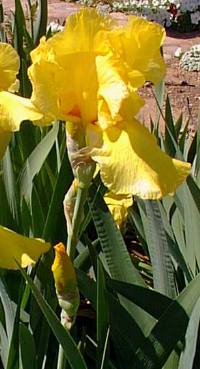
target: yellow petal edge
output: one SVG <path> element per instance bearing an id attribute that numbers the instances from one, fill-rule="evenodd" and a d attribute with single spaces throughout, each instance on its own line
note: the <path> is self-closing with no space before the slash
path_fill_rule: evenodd
<path id="1" fill-rule="evenodd" d="M 42 240 L 38 239 L 30 238 L 23 236 L 7 228 L 0 226 L 0 268 L 9 269 L 14 269 L 14 270 L 18 269 L 18 265 L 17 265 L 16 261 L 20 264 L 22 268 L 26 267 L 37 262 L 37 261 L 41 255 L 49 250 L 51 245 Z"/>

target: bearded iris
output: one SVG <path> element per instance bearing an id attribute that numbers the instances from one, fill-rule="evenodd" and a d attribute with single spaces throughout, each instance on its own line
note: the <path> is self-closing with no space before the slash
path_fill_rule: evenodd
<path id="1" fill-rule="evenodd" d="M 18 98 L 17 107 L 21 106 L 21 114 L 27 115 L 26 119 L 32 119 L 37 124 L 49 124 L 55 119 L 71 122 L 67 126 L 67 135 L 78 140 L 79 147 L 87 147 L 91 159 L 98 164 L 102 180 L 109 190 L 118 195 L 125 195 L 134 194 L 144 198 L 157 199 L 169 193 L 173 193 L 190 172 L 190 165 L 169 157 L 157 146 L 155 138 L 134 117 L 145 102 L 137 95 L 137 91 L 147 80 L 157 84 L 163 77 L 165 73 L 165 65 L 159 50 L 163 43 L 165 32 L 161 26 L 133 16 L 124 27 L 119 27 L 108 17 L 100 15 L 93 9 L 84 9 L 68 18 L 66 25 L 63 31 L 48 39 L 42 38 L 38 47 L 31 53 L 32 64 L 29 70 L 29 76 L 33 89 L 31 100 L 23 99 L 7 93 L 0 93 L 0 103 L 4 113 L 9 100 L 14 112 Z"/>

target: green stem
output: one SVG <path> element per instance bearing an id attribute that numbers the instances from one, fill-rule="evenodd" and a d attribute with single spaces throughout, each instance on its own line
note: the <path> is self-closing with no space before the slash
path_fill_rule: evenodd
<path id="1" fill-rule="evenodd" d="M 70 233 L 68 236 L 67 248 L 67 252 L 73 262 L 75 256 L 76 246 L 78 242 L 79 236 L 79 232 L 81 221 L 83 214 L 84 210 L 84 206 L 87 196 L 87 187 L 81 186 L 77 188 L 77 194 L 75 204 L 73 216 L 72 221 L 72 229 Z M 65 369 L 66 363 L 66 358 L 63 350 L 61 346 L 59 346 L 59 352 L 58 356 L 57 369 Z"/>
<path id="2" fill-rule="evenodd" d="M 67 250 L 67 252 L 73 262 L 75 255 L 76 246 L 78 242 L 79 233 L 80 225 L 82 217 L 84 214 L 84 207 L 87 196 L 87 187 L 81 186 L 82 187 L 78 187 L 76 200 L 74 210 L 72 222 L 72 229 L 71 234 L 68 235 Z"/>

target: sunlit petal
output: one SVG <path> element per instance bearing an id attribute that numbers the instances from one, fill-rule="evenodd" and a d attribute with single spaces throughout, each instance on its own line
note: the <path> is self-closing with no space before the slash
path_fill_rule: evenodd
<path id="1" fill-rule="evenodd" d="M 49 116 L 50 120 L 58 119 L 63 119 L 59 110 L 59 92 L 63 83 L 63 78 L 61 81 L 61 77 L 64 78 L 63 74 L 63 70 L 59 66 L 57 63 L 49 62 L 45 60 L 42 60 L 38 63 L 36 63 L 31 66 L 28 71 L 29 77 L 32 83 L 33 89 L 31 100 L 38 110 L 42 112 L 45 116 Z M 66 106 L 70 103 L 66 100 Z"/>
<path id="2" fill-rule="evenodd" d="M 118 119 L 113 119 L 110 112 L 109 107 L 105 100 L 103 98 L 99 98 L 98 101 L 98 125 L 104 130 L 113 125 L 117 124 L 121 121 L 125 119 L 128 120 L 132 120 L 139 111 L 141 108 L 145 103 L 143 99 L 132 90 L 133 91 L 130 90 L 129 96 L 122 101 L 121 102 L 120 110 L 117 116 L 115 117 Z"/>
<path id="3" fill-rule="evenodd" d="M 95 58 L 93 54 L 81 53 L 73 54 L 67 56 L 64 70 L 65 72 L 65 77 L 69 83 L 65 85 L 62 84 L 63 88 L 62 92 L 60 93 L 61 111 L 67 112 L 68 114 L 80 117 L 83 124 L 86 124 L 97 119 L 97 94 L 98 86 L 96 68 L 95 62 Z M 66 101 L 70 101 L 74 104 L 70 112 L 67 106 Z M 72 65 L 75 65 L 75 68 L 72 68 Z"/>
<path id="4" fill-rule="evenodd" d="M 8 92 L 0 92 L 0 128 L 6 131 L 12 131 L 10 132 L 18 131 L 20 127 L 21 121 L 27 120 L 36 121 L 42 119 L 43 115 L 39 112 L 37 110 L 33 104 L 31 103 L 30 99 L 23 98 L 19 96 L 12 94 Z"/>
<path id="5" fill-rule="evenodd" d="M 136 121 L 127 123 L 120 127 L 115 126 L 106 130 L 102 135 L 103 144 L 100 148 L 92 149 L 92 158 L 99 164 L 101 177 L 105 185 L 113 192 L 117 194 L 130 194 L 137 195 L 145 199 L 158 199 L 169 193 L 173 193 L 176 189 L 186 178 L 190 172 L 190 164 L 176 160 L 171 158 L 161 151 L 157 144 L 154 136 L 150 134 L 146 128 Z M 97 145 L 100 145 L 100 138 Z M 94 147 L 90 140 L 90 145 Z"/>
<path id="6" fill-rule="evenodd" d="M 84 125 L 92 121 L 97 120 L 97 107 L 98 103 L 97 98 L 98 85 L 96 67 L 96 56 L 110 53 L 110 46 L 107 41 L 107 32 L 114 23 L 110 17 L 103 16 L 93 9 L 84 9 L 79 12 L 68 17 L 64 30 L 55 35 L 47 40 L 43 36 L 38 47 L 32 51 L 31 55 L 33 63 L 29 70 L 29 74 L 33 87 L 32 101 L 45 115 L 48 114 L 57 119 L 77 121 L 78 117 Z"/>
<path id="7" fill-rule="evenodd" d="M 99 86 L 98 95 L 98 122 L 100 126 L 104 129 L 114 124 L 118 121 L 125 119 L 132 119 L 138 112 L 144 103 L 141 97 L 138 96 L 135 92 L 136 88 L 144 84 L 145 80 L 143 74 L 138 71 L 133 71 L 132 79 L 134 79 L 135 89 L 128 82 L 126 73 L 126 69 L 121 68 L 121 62 L 108 57 L 98 56 L 96 59 L 98 82 Z"/>
<path id="8" fill-rule="evenodd" d="M 11 269 L 18 269 L 16 261 L 23 267 L 27 267 L 28 265 L 33 264 L 37 261 L 41 254 L 46 252 L 50 249 L 50 244 L 38 239 L 34 239 L 28 238 L 12 231 L 4 227 L 0 226 L 0 268 Z"/>
<path id="9" fill-rule="evenodd" d="M 126 26 L 110 33 L 109 37 L 112 41 L 114 47 L 118 52 L 123 62 L 126 62 L 130 69 L 130 77 L 134 84 L 134 80 L 132 77 L 132 73 L 136 70 L 141 72 L 144 76 L 146 81 L 150 81 L 156 84 L 162 79 L 165 73 L 166 69 L 164 61 L 161 55 L 160 49 L 163 43 L 165 35 L 165 31 L 163 27 L 156 23 L 150 22 L 137 16 L 131 16 Z"/>
<path id="10" fill-rule="evenodd" d="M 67 18 L 65 27 L 63 31 L 58 33 L 52 38 L 48 40 L 48 45 L 52 47 L 56 53 L 59 58 L 63 55 L 79 53 L 85 53 L 106 54 L 109 49 L 109 45 L 106 40 L 107 38 L 105 31 L 107 31 L 114 27 L 116 23 L 111 17 L 101 14 L 94 9 L 85 8 L 80 11 L 75 13 L 71 15 Z"/>
<path id="11" fill-rule="evenodd" d="M 97 71 L 98 81 L 99 85 L 98 96 L 104 99 L 109 109 L 110 114 L 113 120 L 117 118 L 123 101 L 129 96 L 129 91 L 127 86 L 120 75 L 120 64 L 115 65 L 113 60 L 99 55 L 96 59 Z"/>
<path id="12" fill-rule="evenodd" d="M 162 27 L 134 16 L 125 27 L 118 27 L 109 16 L 103 16 L 94 9 L 84 9 L 68 17 L 63 31 L 46 40 L 43 36 L 38 47 L 30 53 L 33 63 L 29 70 L 29 75 L 33 88 L 32 100 L 35 105 L 45 116 L 45 120 L 54 119 L 68 120 L 85 125 L 96 121 L 104 129 L 122 120 L 130 120 L 137 114 L 143 104 L 143 100 L 137 94 L 137 89 L 144 84 L 147 79 L 157 83 L 164 74 L 164 64 L 160 51 L 164 32 Z"/>

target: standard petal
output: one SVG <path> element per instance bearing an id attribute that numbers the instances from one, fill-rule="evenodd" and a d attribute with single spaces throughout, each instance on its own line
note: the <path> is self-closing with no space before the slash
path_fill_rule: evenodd
<path id="1" fill-rule="evenodd" d="M 32 101 L 41 111 L 50 115 L 55 118 L 65 120 L 71 119 L 74 121 L 81 120 L 83 124 L 97 120 L 97 99 L 98 85 L 95 60 L 97 55 L 104 55 L 110 52 L 110 45 L 108 44 L 107 31 L 111 29 L 111 25 L 114 23 L 111 18 L 100 15 L 95 9 L 84 9 L 70 16 L 66 21 L 66 25 L 63 31 L 58 33 L 48 40 L 42 38 L 40 44 L 31 54 L 33 63 L 29 70 L 29 74 L 33 87 Z"/>
<path id="2" fill-rule="evenodd" d="M 0 90 L 8 90 L 13 83 L 15 82 L 17 73 L 18 73 L 19 68 L 20 64 L 19 57 L 17 53 L 14 48 L 10 45 L 6 43 L 0 43 L 0 73 L 1 77 L 0 82 Z"/>
<path id="3" fill-rule="evenodd" d="M 136 195 L 144 199 L 158 199 L 168 194 L 174 193 L 176 189 L 186 178 L 190 172 L 190 164 L 171 158 L 162 151 L 157 144 L 154 136 L 150 134 L 148 130 L 138 122 L 135 119 L 132 123 L 127 123 L 120 127 L 114 126 L 102 133 L 103 145 L 99 148 L 93 148 L 91 155 L 93 159 L 99 164 L 101 176 L 104 183 L 110 190 L 116 194 L 131 194 Z M 92 142 L 89 144 L 92 146 Z"/>
<path id="4" fill-rule="evenodd" d="M 31 100 L 26 98 L 21 97 L 8 92 L 0 92 L 0 128 L 6 131 L 12 131 L 10 132 L 18 131 L 20 127 L 21 122 L 25 120 L 37 121 L 42 119 L 43 115 L 37 111 L 36 107 L 32 104 Z"/>
<path id="5" fill-rule="evenodd" d="M 135 84 L 133 73 L 136 70 L 141 72 L 144 76 L 146 81 L 150 81 L 156 84 L 163 78 L 166 70 L 165 64 L 160 51 L 165 35 L 165 31 L 163 27 L 158 24 L 146 20 L 136 16 L 132 16 L 125 27 L 114 30 L 110 33 L 110 39 L 114 48 L 121 58 L 129 67 L 130 79 L 133 85 Z"/>
<path id="6" fill-rule="evenodd" d="M 50 116 L 51 120 L 58 119 L 62 119 L 61 114 L 59 111 L 59 90 L 63 84 L 64 78 L 61 82 L 61 78 L 59 81 L 59 76 L 64 77 L 62 69 L 58 65 L 57 63 L 51 62 L 44 60 L 40 60 L 42 61 L 32 64 L 28 71 L 28 74 L 32 84 L 33 88 L 31 99 L 33 103 L 37 108 L 40 111 L 46 116 Z M 66 104 L 68 107 L 69 102 L 66 100 Z"/>
<path id="7" fill-rule="evenodd" d="M 67 120 L 75 118 L 75 122 L 78 118 L 84 123 L 86 123 L 97 119 L 97 84 L 96 69 L 94 57 L 84 53 L 82 54 L 77 54 L 67 55 L 65 59 L 65 64 L 61 67 L 61 61 L 57 57 L 58 62 L 50 62 L 42 60 L 38 63 L 33 64 L 29 69 L 29 74 L 33 87 L 32 101 L 37 108 L 46 116 L 56 119 Z M 73 64 L 77 67 L 72 68 Z"/>
<path id="8" fill-rule="evenodd" d="M 38 239 L 33 239 L 23 236 L 8 229 L 4 227 L 0 226 L 0 268 L 9 269 L 18 269 L 16 261 L 20 264 L 23 268 L 29 265 L 36 263 L 41 254 L 46 252 L 50 249 L 50 244 Z"/>
<path id="9" fill-rule="evenodd" d="M 60 57 L 67 54 L 84 53 L 106 54 L 109 50 L 109 45 L 107 39 L 106 31 L 109 31 L 116 23 L 111 17 L 101 14 L 94 9 L 85 8 L 71 15 L 67 18 L 65 27 L 63 31 L 58 33 L 47 41 L 49 46 L 53 48 L 55 53 Z"/>
<path id="10" fill-rule="evenodd" d="M 126 71 L 119 67 L 120 63 L 115 65 L 115 60 L 109 60 L 105 57 L 100 56 L 96 58 L 98 81 L 99 85 L 98 94 L 98 124 L 102 129 L 106 129 L 110 126 L 114 125 L 119 122 L 125 119 L 129 120 L 134 118 L 144 104 L 144 100 L 136 93 L 136 88 L 133 88 L 126 80 Z M 135 74 L 135 86 L 141 86 L 145 81 L 143 75 L 139 72 Z"/>
<path id="11" fill-rule="evenodd" d="M 128 87 L 120 75 L 120 71 L 122 75 L 122 71 L 120 69 L 120 64 L 116 64 L 114 60 L 99 55 L 96 59 L 97 73 L 99 86 L 98 93 L 99 98 L 103 98 L 107 105 L 111 115 L 112 119 L 117 119 L 123 101 L 128 98 L 129 94 Z"/>

